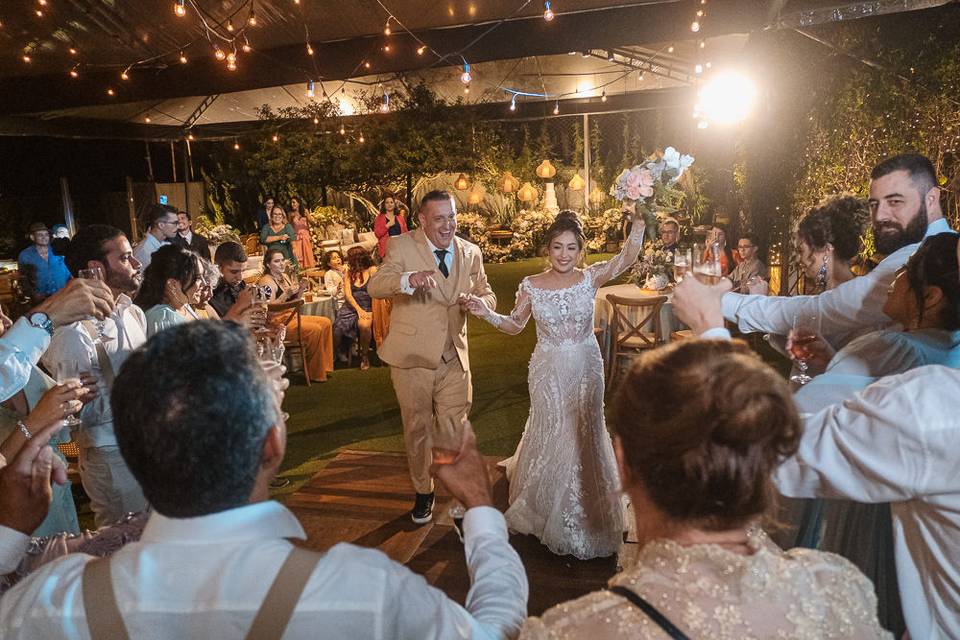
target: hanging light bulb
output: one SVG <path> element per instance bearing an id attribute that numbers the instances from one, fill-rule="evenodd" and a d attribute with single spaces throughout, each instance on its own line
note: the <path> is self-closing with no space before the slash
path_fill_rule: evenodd
<path id="1" fill-rule="evenodd" d="M 28 55 L 24 53 L 21 58 L 24 63 L 28 63 L 28 64 L 32 62 L 32 58 Z"/>
<path id="2" fill-rule="evenodd" d="M 236 71 L 237 67 L 235 56 L 235 54 L 229 54 L 226 66 L 227 70 L 232 71 Z M 231 60 L 230 56 L 234 56 Z"/>
<path id="3" fill-rule="evenodd" d="M 708 128 L 709 124 L 710 123 L 706 120 L 700 120 L 697 124 L 697 128 L 702 130 Z"/>
<path id="4" fill-rule="evenodd" d="M 187 139 L 190 141 L 194 141 L 195 139 L 194 135 L 191 132 L 189 135 L 188 133 Z"/>
<path id="5" fill-rule="evenodd" d="M 244 43 L 242 47 L 243 52 L 248 53 L 252 50 L 252 48 L 249 43 L 245 35 L 244 37 Z"/>
<path id="6" fill-rule="evenodd" d="M 319 119 L 318 117 L 314 117 L 313 119 L 313 123 L 316 125 L 320 124 L 319 123 Z"/>
<path id="7" fill-rule="evenodd" d="M 315 83 L 312 80 L 307 83 L 306 97 L 310 98 L 314 98 L 315 94 Z"/>
<path id="8" fill-rule="evenodd" d="M 560 111 L 559 106 L 559 101 L 556 101 L 555 104 L 553 111 L 554 116 L 555 115 L 558 115 Z"/>
<path id="9" fill-rule="evenodd" d="M 218 45 L 214 45 L 214 55 L 217 60 L 222 61 L 226 59 L 226 55 L 223 51 Z"/>
<path id="10" fill-rule="evenodd" d="M 517 95 L 513 94 L 511 101 L 510 108 L 509 106 L 510 111 L 516 111 L 517 107 L 516 105 L 516 101 Z"/>
<path id="11" fill-rule="evenodd" d="M 393 15 L 389 16 L 386 22 L 384 30 L 384 34 L 385 36 L 389 36 L 393 33 L 392 32 L 390 25 L 390 19 L 394 17 L 392 16 Z"/>
<path id="12" fill-rule="evenodd" d="M 69 54 L 75 56 L 77 55 L 77 49 L 73 47 L 72 47 L 68 49 Z"/>
<path id="13" fill-rule="evenodd" d="M 607 95 L 605 90 L 606 89 L 602 90 L 601 99 L 602 102 L 606 102 L 607 100 Z"/>
<path id="14" fill-rule="evenodd" d="M 423 55 L 425 53 L 426 49 L 426 45 L 421 45 L 417 50 L 417 54 L 419 55 Z"/>
<path id="15" fill-rule="evenodd" d="M 384 45 L 383 50 L 384 52 L 389 53 L 391 49 L 390 45 L 388 44 L 386 45 Z"/>
<path id="16" fill-rule="evenodd" d="M 346 132 L 343 124 L 341 124 L 339 131 L 340 135 L 345 135 Z"/>
<path id="17" fill-rule="evenodd" d="M 186 14 L 185 0 L 176 0 L 174 7 L 174 12 L 177 17 L 184 17 Z"/>
<path id="18" fill-rule="evenodd" d="M 179 62 L 182 64 L 187 64 L 188 60 L 187 58 L 181 50 L 179 57 Z"/>
<path id="19" fill-rule="evenodd" d="M 675 46 L 672 44 L 668 46 L 667 51 L 667 52 L 672 54 L 675 50 Z"/>
<path id="20" fill-rule="evenodd" d="M 308 56 L 312 56 L 314 55 L 314 51 L 310 43 L 307 43 L 306 47 L 306 51 Z"/>
<path id="21" fill-rule="evenodd" d="M 455 180 L 453 184 L 454 188 L 458 190 L 463 191 L 467 190 L 470 186 L 470 181 L 464 173 L 461 173 Z"/>
<path id="22" fill-rule="evenodd" d="M 231 19 L 230 21 L 229 18 L 227 23 L 226 28 L 228 32 L 233 32 L 235 29 Z"/>
<path id="23" fill-rule="evenodd" d="M 696 74 L 702 74 L 703 72 L 703 65 L 701 64 L 696 64 L 694 70 Z"/>
<path id="24" fill-rule="evenodd" d="M 79 74 L 76 68 L 74 68 L 70 70 L 69 74 L 71 78 L 78 78 Z"/>
<path id="25" fill-rule="evenodd" d="M 368 60 L 364 62 L 364 66 L 366 69 L 370 69 L 371 66 Z"/>
<path id="26" fill-rule="evenodd" d="M 694 20 L 691 25 L 690 28 L 692 32 L 696 33 L 700 31 L 700 25 L 699 21 Z"/>
<path id="27" fill-rule="evenodd" d="M 108 96 L 114 96 L 115 94 L 114 90 L 112 88 L 108 88 L 106 92 Z"/>
<path id="28" fill-rule="evenodd" d="M 278 142 L 279 138 L 278 134 L 273 134 L 272 137 L 272 141 L 274 142 Z"/>
<path id="29" fill-rule="evenodd" d="M 148 116 L 147 115 L 144 119 L 145 123 L 151 123 L 151 118 Z"/>
<path id="30" fill-rule="evenodd" d="M 384 93 L 383 102 L 380 108 L 380 112 L 386 113 L 390 111 L 390 99 L 388 93 Z"/>
<path id="31" fill-rule="evenodd" d="M 366 141 L 362 132 L 360 132 L 358 142 L 362 144 Z"/>
<path id="32" fill-rule="evenodd" d="M 704 13 L 704 11 L 703 10 L 699 10 L 696 12 L 696 16 L 699 17 L 703 17 Z"/>
<path id="33" fill-rule="evenodd" d="M 469 85 L 465 85 L 464 88 L 464 92 L 465 94 L 469 94 L 470 92 L 470 87 Z"/>
<path id="34" fill-rule="evenodd" d="M 38 16 L 36 17 L 42 18 L 44 15 L 42 11 L 38 9 L 38 10 L 35 11 L 35 14 Z"/>
<path id="35" fill-rule="evenodd" d="M 471 72 L 469 63 L 465 62 L 463 64 L 463 71 L 461 75 L 460 74 L 460 79 L 462 83 L 467 84 L 471 82 L 472 78 Z"/>
<path id="36" fill-rule="evenodd" d="M 238 142 L 235 142 L 233 145 L 233 149 L 236 150 L 240 150 L 240 146 Z"/>
<path id="37" fill-rule="evenodd" d="M 700 40 L 699 42 L 699 46 L 701 49 L 705 48 L 706 44 L 705 40 Z"/>
<path id="38" fill-rule="evenodd" d="M 544 4 L 545 8 L 543 16 L 545 21 L 551 21 L 554 19 L 555 15 L 551 7 L 551 2 L 547 1 Z"/>
<path id="39" fill-rule="evenodd" d="M 129 76 L 128 71 L 129 71 L 129 67 L 123 71 L 120 76 L 121 79 L 127 81 L 125 80 L 129 80 Z"/>
<path id="40" fill-rule="evenodd" d="M 257 27 L 257 21 L 256 14 L 251 7 L 251 11 L 249 15 L 247 20 L 247 24 L 251 27 Z"/>

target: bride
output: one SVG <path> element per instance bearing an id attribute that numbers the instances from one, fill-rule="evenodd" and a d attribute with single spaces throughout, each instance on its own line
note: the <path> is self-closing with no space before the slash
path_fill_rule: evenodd
<path id="1" fill-rule="evenodd" d="M 514 309 L 507 317 L 489 309 L 481 299 L 471 296 L 463 302 L 468 310 L 510 336 L 520 333 L 532 314 L 536 323 L 538 341 L 529 364 L 528 379 L 531 409 L 518 449 L 507 465 L 510 506 L 505 515 L 510 530 L 534 535 L 555 554 L 587 559 L 615 554 L 621 544 L 624 525 L 615 457 L 604 419 L 604 372 L 599 348 L 593 333 L 594 300 L 597 289 L 635 263 L 643 241 L 644 219 L 635 215 L 632 230 L 621 252 L 613 259 L 581 269 L 577 266 L 583 253 L 584 237 L 579 219 L 574 212 L 561 211 L 546 234 L 550 270 L 521 280 Z"/>

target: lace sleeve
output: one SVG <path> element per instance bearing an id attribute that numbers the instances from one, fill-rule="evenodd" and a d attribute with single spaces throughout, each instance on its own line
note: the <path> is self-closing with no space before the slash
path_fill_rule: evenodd
<path id="1" fill-rule="evenodd" d="M 531 315 L 532 306 L 531 301 L 530 294 L 526 286 L 526 278 L 520 284 L 516 295 L 516 299 L 514 308 L 509 315 L 501 315 L 492 310 L 482 318 L 499 330 L 510 335 L 515 335 L 521 332 L 526 325 Z"/>
<path id="2" fill-rule="evenodd" d="M 620 275 L 636 262 L 643 244 L 645 225 L 642 220 L 636 220 L 633 225 L 630 234 L 619 254 L 608 261 L 596 263 L 586 268 L 586 273 L 591 279 L 592 287 L 598 288 L 608 281 Z"/>

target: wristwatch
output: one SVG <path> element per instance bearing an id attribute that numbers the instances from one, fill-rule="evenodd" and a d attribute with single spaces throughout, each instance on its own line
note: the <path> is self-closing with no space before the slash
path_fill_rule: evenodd
<path id="1" fill-rule="evenodd" d="M 35 312 L 30 314 L 27 318 L 31 326 L 45 330 L 51 338 L 54 332 L 53 324 L 48 315 L 42 312 Z"/>

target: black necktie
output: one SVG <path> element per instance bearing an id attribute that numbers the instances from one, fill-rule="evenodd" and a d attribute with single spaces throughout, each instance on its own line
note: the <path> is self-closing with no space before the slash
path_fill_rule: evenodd
<path id="1" fill-rule="evenodd" d="M 445 257 L 448 251 L 443 249 L 439 249 L 434 251 L 435 255 L 436 255 L 439 262 L 438 268 L 440 272 L 445 278 L 449 277 L 449 271 L 445 262 Z"/>

